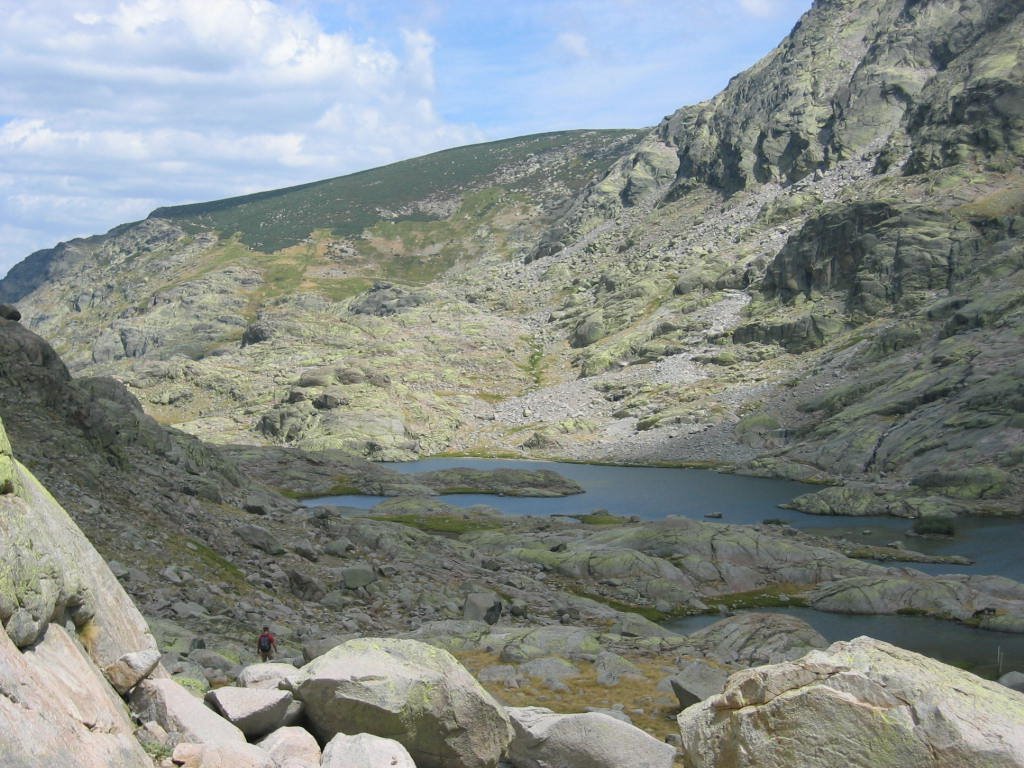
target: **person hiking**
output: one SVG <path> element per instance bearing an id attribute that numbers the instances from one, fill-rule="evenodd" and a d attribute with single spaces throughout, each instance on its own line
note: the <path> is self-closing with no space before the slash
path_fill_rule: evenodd
<path id="1" fill-rule="evenodd" d="M 273 657 L 277 650 L 276 638 L 270 631 L 268 626 L 264 626 L 257 640 L 257 650 L 262 662 L 266 662 Z"/>

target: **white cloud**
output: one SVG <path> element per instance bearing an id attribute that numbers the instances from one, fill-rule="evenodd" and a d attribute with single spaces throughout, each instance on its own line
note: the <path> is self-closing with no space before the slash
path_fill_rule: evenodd
<path id="1" fill-rule="evenodd" d="M 751 15 L 759 17 L 769 17 L 777 13 L 783 4 L 780 0 L 739 0 L 740 7 L 746 12 Z"/>
<path id="2" fill-rule="evenodd" d="M 446 123 L 433 107 L 435 40 L 423 30 L 408 29 L 396 47 L 326 31 L 316 19 L 292 6 L 259 0 L 97 0 L 70 8 L 60 3 L 0 0 L 0 69 L 5 72 L 0 98 L 0 229 L 5 235 L 0 256 L 0 274 L 31 250 L 54 245 L 58 239 L 101 232 L 125 220 L 139 219 L 156 206 L 216 198 L 323 178 L 485 138 L 474 128 Z"/>
<path id="3" fill-rule="evenodd" d="M 591 54 L 587 38 L 583 35 L 575 32 L 563 32 L 558 35 L 557 42 L 560 48 L 571 55 L 578 58 L 583 59 L 589 58 Z"/>

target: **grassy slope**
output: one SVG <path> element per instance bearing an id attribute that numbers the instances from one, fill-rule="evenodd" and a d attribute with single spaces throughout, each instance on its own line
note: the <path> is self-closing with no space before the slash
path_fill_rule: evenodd
<path id="1" fill-rule="evenodd" d="M 381 221 L 434 220 L 440 217 L 418 204 L 434 195 L 449 195 L 473 188 L 508 164 L 563 148 L 571 143 L 596 139 L 601 142 L 612 136 L 630 137 L 635 131 L 570 131 L 543 134 L 456 148 L 362 172 L 308 184 L 217 201 L 157 209 L 151 216 L 169 219 L 192 228 L 211 228 L 228 235 L 238 232 L 241 243 L 265 252 L 276 251 L 296 244 L 316 230 L 328 230 L 339 236 L 353 236 Z M 580 186 L 594 170 L 589 163 L 580 162 L 565 181 L 570 186 Z M 519 180 L 515 187 L 526 189 L 545 183 L 540 173 Z M 598 151 L 596 146 L 583 152 L 585 157 L 592 156 Z"/>

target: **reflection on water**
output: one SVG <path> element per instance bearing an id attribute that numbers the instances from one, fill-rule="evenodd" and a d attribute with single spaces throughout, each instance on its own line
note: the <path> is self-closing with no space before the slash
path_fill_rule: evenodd
<path id="1" fill-rule="evenodd" d="M 995 678 L 1009 670 L 1024 670 L 1024 635 L 1010 633 L 981 631 L 953 622 L 917 616 L 873 616 L 824 613 L 805 608 L 758 609 L 762 612 L 781 612 L 798 617 L 812 626 L 830 642 L 845 640 L 864 635 L 930 656 L 946 663 L 966 669 L 988 678 Z M 692 633 L 721 619 L 718 615 L 701 615 L 676 620 L 666 624 L 667 628 L 682 634 Z M 1001 672 L 996 663 L 1001 650 L 1003 660 Z"/>

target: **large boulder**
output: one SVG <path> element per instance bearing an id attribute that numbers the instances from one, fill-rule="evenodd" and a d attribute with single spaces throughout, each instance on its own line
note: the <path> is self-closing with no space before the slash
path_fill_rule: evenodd
<path id="1" fill-rule="evenodd" d="M 731 676 L 723 693 L 684 710 L 679 716 L 685 765 L 808 768 L 848 768 L 856 765 L 877 768 L 960 768 L 967 766 L 995 768 L 1024 766 L 1024 697 L 996 683 L 865 636 L 851 641 L 835 643 L 825 651 L 815 651 L 798 660 L 738 672 Z"/>
<path id="2" fill-rule="evenodd" d="M 168 732 L 180 734 L 185 741 L 194 743 L 225 744 L 233 742 L 244 742 L 245 738 L 241 730 L 207 707 L 177 682 L 166 678 L 145 680 L 133 689 L 130 699 L 133 711 L 141 721 L 155 721 Z"/>
<path id="3" fill-rule="evenodd" d="M 673 691 L 677 698 L 681 707 L 686 708 L 721 692 L 729 675 L 729 671 L 702 659 L 696 659 L 686 663 L 674 674 L 668 679 Z"/>
<path id="4" fill-rule="evenodd" d="M 511 726 L 503 709 L 448 652 L 412 640 L 367 638 L 347 641 L 303 667 L 293 685 L 296 698 L 305 704 L 307 718 L 317 736 L 326 743 L 339 732 L 364 732 L 402 742 L 420 768 L 444 768 L 452 764 L 465 768 L 494 768 L 511 738 Z"/>
<path id="5" fill-rule="evenodd" d="M 489 591 L 484 592 L 474 592 L 466 595 L 463 606 L 463 619 L 473 621 L 483 621 L 488 624 L 495 624 L 500 617 L 504 606 L 496 593 Z"/>
<path id="6" fill-rule="evenodd" d="M 515 736 L 509 748 L 509 757 L 515 768 L 548 768 L 552 766 L 571 766 L 575 768 L 620 768 L 624 766 L 643 766 L 647 768 L 671 768 L 676 749 L 633 726 L 603 713 L 592 712 L 581 714 L 558 714 L 541 707 L 508 708 L 508 713 L 515 730 Z"/>
<path id="7" fill-rule="evenodd" d="M 591 658 L 602 650 L 599 640 L 593 632 L 585 628 L 568 625 L 552 625 L 529 628 L 525 631 L 517 628 L 507 633 L 491 632 L 487 642 L 495 647 L 503 646 L 500 653 L 502 661 L 511 662 L 519 662 L 531 659 L 552 656 L 567 658 Z"/>
<path id="8" fill-rule="evenodd" d="M 231 723 L 241 730 L 247 738 L 256 738 L 267 734 L 283 725 L 292 699 L 292 694 L 284 690 L 275 690 L 227 686 L 208 691 L 204 700 Z"/>
<path id="9" fill-rule="evenodd" d="M 55 765 L 86 768 L 97 765 L 150 766 L 151 762 L 134 737 L 132 724 L 123 702 L 105 680 L 97 665 L 110 665 L 129 654 L 151 652 L 157 647 L 141 615 L 97 552 L 54 498 L 14 457 L 4 429 L 0 423 L 0 765 L 9 768 L 41 768 Z M 40 353 L 31 359 L 45 361 L 53 356 L 47 346 L 30 344 L 23 349 Z M 55 377 L 66 376 L 58 361 L 52 360 Z M 23 333 L 20 340 L 31 342 Z"/>
<path id="10" fill-rule="evenodd" d="M 172 755 L 173 764 L 182 768 L 279 768 L 278 764 L 268 753 L 256 746 L 245 743 L 211 744 L 200 744 L 184 742 L 177 745 L 174 749 Z"/>
<path id="11" fill-rule="evenodd" d="M 267 662 L 254 664 L 244 667 L 238 675 L 236 682 L 238 686 L 245 688 L 277 689 L 280 682 L 291 676 L 295 675 L 298 671 L 295 667 L 290 664 L 281 662 Z"/>
<path id="12" fill-rule="evenodd" d="M 322 768 L 417 768 L 405 747 L 397 741 L 363 733 L 352 736 L 339 733 L 325 746 L 321 764 Z"/>
<path id="13" fill-rule="evenodd" d="M 278 536 L 262 527 L 250 524 L 245 524 L 236 528 L 236 535 L 246 543 L 271 555 L 279 555 L 284 553 L 285 549 Z"/>
<path id="14" fill-rule="evenodd" d="M 0 423 L 0 485 L 9 490 L 0 494 L 0 597 L 0 618 L 11 640 L 19 647 L 26 647 L 40 640 L 51 622 L 64 625 L 72 622 L 79 633 L 88 635 L 90 655 L 101 667 L 112 664 L 128 653 L 156 650 L 156 644 L 143 617 L 101 557 L 67 513 L 34 476 L 14 459 Z"/>
<path id="15" fill-rule="evenodd" d="M 276 762 L 278 768 L 320 768 L 322 755 L 320 747 L 313 736 L 303 728 L 294 726 L 286 726 L 276 730 L 258 742 L 259 746 L 269 754 Z"/>

